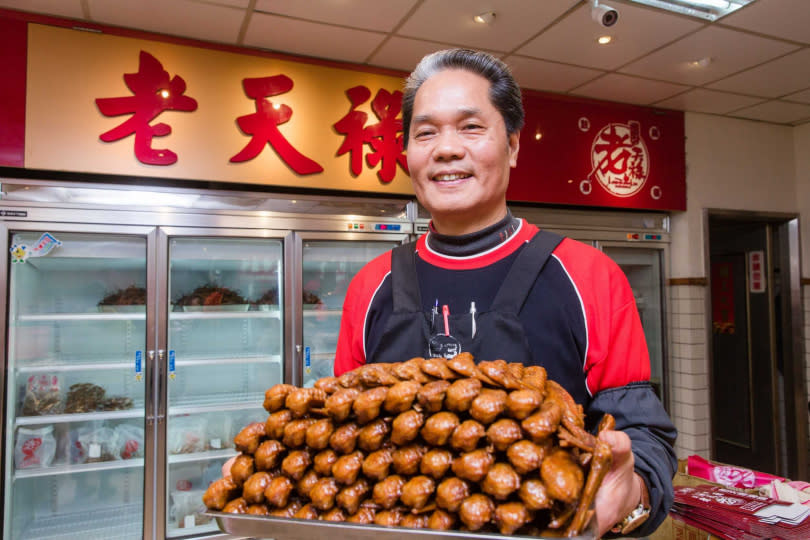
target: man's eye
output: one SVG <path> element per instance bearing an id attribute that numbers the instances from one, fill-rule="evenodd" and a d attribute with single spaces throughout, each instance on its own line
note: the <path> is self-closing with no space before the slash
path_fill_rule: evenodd
<path id="1" fill-rule="evenodd" d="M 473 123 L 469 123 L 464 125 L 463 129 L 468 130 L 474 130 L 481 129 L 482 126 Z"/>
<path id="2" fill-rule="evenodd" d="M 418 130 L 415 134 L 416 139 L 417 138 L 423 138 L 429 136 L 433 134 L 433 130 Z"/>

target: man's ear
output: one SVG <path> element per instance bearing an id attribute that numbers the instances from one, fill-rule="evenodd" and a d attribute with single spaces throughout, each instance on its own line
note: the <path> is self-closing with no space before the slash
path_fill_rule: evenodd
<path id="1" fill-rule="evenodd" d="M 510 167 L 515 168 L 517 164 L 517 161 L 519 149 L 519 137 L 521 133 L 518 132 L 508 135 L 508 149 L 510 156 Z"/>

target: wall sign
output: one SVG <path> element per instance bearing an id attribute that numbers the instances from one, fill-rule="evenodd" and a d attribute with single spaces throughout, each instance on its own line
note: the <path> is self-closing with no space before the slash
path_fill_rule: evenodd
<path id="1" fill-rule="evenodd" d="M 33 169 L 225 182 L 402 195 L 413 195 L 402 145 L 401 92 L 404 77 L 374 73 L 346 64 L 291 60 L 247 50 L 242 53 L 98 33 L 27 23 L 27 71 L 12 74 L 26 79 L 9 85 L 25 89 L 24 167 Z M 507 197 L 509 201 L 660 210 L 685 210 L 684 113 L 527 91 L 523 96 L 527 115 L 518 162 L 512 174 Z M 20 32 L 0 37 L 0 45 L 21 41 Z"/>
<path id="2" fill-rule="evenodd" d="M 748 253 L 749 288 L 751 293 L 762 293 L 766 291 L 766 281 L 765 262 L 764 251 L 753 251 Z"/>

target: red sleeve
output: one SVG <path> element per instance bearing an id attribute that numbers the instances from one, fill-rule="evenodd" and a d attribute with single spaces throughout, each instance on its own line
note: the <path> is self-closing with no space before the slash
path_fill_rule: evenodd
<path id="1" fill-rule="evenodd" d="M 629 383 L 650 380 L 650 360 L 645 337 L 631 288 L 621 268 L 605 254 L 587 245 L 566 239 L 554 252 L 563 264 L 580 296 L 586 322 L 587 349 L 584 367 L 588 389 L 592 396 L 605 389 L 624 386 Z"/>
<path id="2" fill-rule="evenodd" d="M 374 296 L 385 278 L 390 273 L 391 261 L 391 251 L 377 257 L 365 265 L 353 278 L 348 288 L 344 301 L 334 365 L 334 374 L 338 376 L 364 364 L 366 360 L 365 351 L 365 344 L 366 322 L 369 309 Z"/>

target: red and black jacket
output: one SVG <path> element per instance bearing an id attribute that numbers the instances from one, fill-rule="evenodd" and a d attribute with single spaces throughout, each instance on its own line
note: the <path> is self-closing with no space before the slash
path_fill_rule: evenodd
<path id="1" fill-rule="evenodd" d="M 665 518 L 672 501 L 672 478 L 677 466 L 673 450 L 676 431 L 649 384 L 650 371 L 648 350 L 632 291 L 622 270 L 607 256 L 591 246 L 566 238 L 559 243 L 529 289 L 525 302 L 518 314 L 532 356 L 530 363 L 544 366 L 550 377 L 564 386 L 585 409 L 589 426 L 595 425 L 604 413 L 609 412 L 616 418 L 617 428 L 628 434 L 632 440 L 637 472 L 645 478 L 653 508 L 652 516 L 634 535 L 649 534 Z M 436 305 L 446 305 L 452 314 L 468 313 L 473 302 L 478 313 L 488 310 L 517 257 L 539 230 L 522 220 L 519 229 L 492 249 L 466 257 L 451 257 L 431 249 L 425 234 L 415 244 L 415 266 L 423 313 L 430 313 Z M 335 363 L 336 375 L 378 358 L 376 354 L 393 313 L 392 257 L 389 251 L 371 261 L 353 279 L 346 295 Z M 394 362 L 423 354 L 403 352 Z"/>

